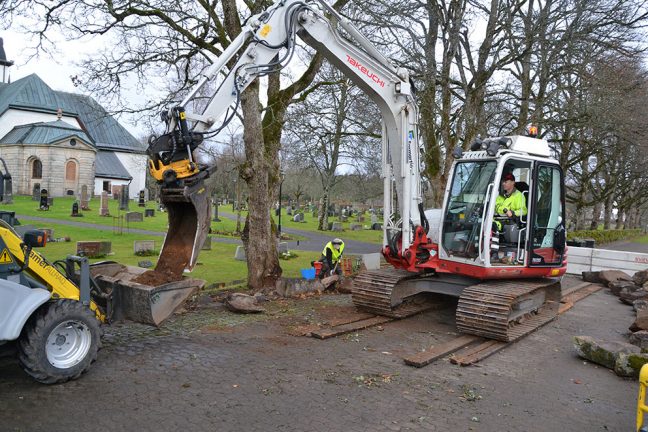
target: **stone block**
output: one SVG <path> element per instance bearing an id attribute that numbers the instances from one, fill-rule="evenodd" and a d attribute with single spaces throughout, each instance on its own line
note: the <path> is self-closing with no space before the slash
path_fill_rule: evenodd
<path id="1" fill-rule="evenodd" d="M 642 330 L 648 330 L 648 309 L 639 309 L 636 313 L 636 317 L 634 322 L 632 324 L 629 329 L 634 332 Z"/>
<path id="2" fill-rule="evenodd" d="M 609 283 L 608 285 L 613 295 L 619 296 L 621 291 L 625 289 L 630 292 L 635 291 L 641 287 L 635 285 L 633 282 L 619 280 L 615 281 Z"/>
<path id="3" fill-rule="evenodd" d="M 89 257 L 87 258 L 101 257 L 105 256 L 111 253 L 112 242 L 108 241 L 78 241 L 76 247 L 76 251 L 77 255 L 84 256 Z"/>
<path id="4" fill-rule="evenodd" d="M 637 301 L 633 302 L 633 309 L 636 311 L 648 309 L 648 301 L 646 300 L 635 300 Z"/>
<path id="5" fill-rule="evenodd" d="M 582 277 L 583 281 L 593 283 L 601 283 L 600 275 L 600 271 L 583 271 L 582 273 Z"/>
<path id="6" fill-rule="evenodd" d="M 207 236 L 205 239 L 205 241 L 201 249 L 202 250 L 211 250 L 212 248 L 212 240 L 211 236 Z"/>
<path id="7" fill-rule="evenodd" d="M 630 343 L 639 347 L 643 351 L 648 351 L 648 331 L 644 330 L 640 330 L 630 335 L 629 340 Z"/>
<path id="8" fill-rule="evenodd" d="M 134 252 L 135 254 L 154 251 L 155 249 L 155 241 L 153 240 L 135 240 L 134 243 Z"/>
<path id="9" fill-rule="evenodd" d="M 364 265 L 367 270 L 375 270 L 380 269 L 381 258 L 381 254 L 379 253 L 373 253 L 371 254 L 363 254 L 362 256 L 362 260 Z"/>
<path id="10" fill-rule="evenodd" d="M 599 277 L 602 283 L 607 284 L 613 281 L 623 280 L 628 281 L 632 281 L 632 279 L 629 275 L 622 271 L 618 270 L 604 270 L 599 272 Z"/>
<path id="11" fill-rule="evenodd" d="M 292 219 L 294 223 L 295 222 L 302 222 L 304 221 L 304 217 L 303 213 L 298 213 L 294 215 Z"/>
<path id="12" fill-rule="evenodd" d="M 363 229 L 362 224 L 355 223 L 351 223 L 350 226 L 350 230 L 353 231 L 358 231 Z"/>
<path id="13" fill-rule="evenodd" d="M 144 217 L 154 217 L 155 215 L 155 209 L 145 209 L 144 212 Z"/>
<path id="14" fill-rule="evenodd" d="M 592 362 L 614 370 L 617 359 L 620 354 L 640 353 L 641 349 L 634 345 L 622 342 L 613 342 L 597 341 L 588 336 L 576 336 L 574 339 L 574 346 L 578 355 L 583 358 Z"/>
<path id="15" fill-rule="evenodd" d="M 642 366 L 648 363 L 648 353 L 620 353 L 615 363 L 614 371 L 617 375 L 625 377 L 631 377 L 638 378 Z"/>
<path id="16" fill-rule="evenodd" d="M 636 287 L 636 290 L 633 285 L 633 289 L 624 288 L 620 291 L 619 296 L 622 302 L 629 305 L 633 305 L 634 301 L 639 300 L 648 300 L 648 291 L 646 291 L 642 288 Z"/>
<path id="17" fill-rule="evenodd" d="M 237 247 L 234 258 L 237 260 L 242 261 L 246 261 L 246 255 L 245 250 L 243 246 L 237 246 Z"/>
<path id="18" fill-rule="evenodd" d="M 339 232 L 343 231 L 343 227 L 341 222 L 333 222 L 331 227 L 331 231 L 334 231 Z"/>
<path id="19" fill-rule="evenodd" d="M 632 278 L 632 281 L 637 285 L 641 286 L 648 282 L 648 270 L 644 270 L 635 273 Z"/>
<path id="20" fill-rule="evenodd" d="M 287 242 L 279 242 L 278 245 L 278 253 L 280 254 L 287 253 L 288 251 L 288 247 Z"/>
<path id="21" fill-rule="evenodd" d="M 382 230 L 382 224 L 378 223 L 374 223 L 373 225 L 372 223 L 371 229 L 374 230 Z"/>
<path id="22" fill-rule="evenodd" d="M 143 213 L 141 212 L 127 212 L 125 216 L 126 223 L 127 222 L 143 222 Z"/>

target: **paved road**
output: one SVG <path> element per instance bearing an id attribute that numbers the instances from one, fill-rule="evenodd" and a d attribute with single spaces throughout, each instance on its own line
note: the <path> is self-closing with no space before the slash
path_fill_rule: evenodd
<path id="1" fill-rule="evenodd" d="M 602 291 L 576 304 L 573 309 L 538 331 L 484 360 L 479 366 L 460 368 L 443 359 L 421 369 L 407 367 L 401 358 L 455 337 L 452 308 L 428 313 L 327 340 L 290 336 L 299 325 L 329 321 L 333 312 L 351 308 L 348 296 L 321 296 L 298 301 L 273 302 L 265 316 L 239 316 L 222 309 L 219 304 L 207 304 L 155 331 L 129 324 L 108 329 L 105 346 L 93 368 L 79 380 L 56 386 L 41 386 L 28 379 L 13 359 L 0 359 L 0 431 L 50 432 L 77 431 L 265 431 L 432 431 L 537 432 L 560 431 L 633 431 L 637 384 L 575 357 L 571 337 L 582 334 L 609 340 L 621 340 L 633 318 L 632 309 Z"/>
<path id="2" fill-rule="evenodd" d="M 621 241 L 619 242 L 615 242 L 599 246 L 596 248 L 614 250 L 631 252 L 642 253 L 648 253 L 648 243 L 640 243 L 629 241 Z"/>
<path id="3" fill-rule="evenodd" d="M 337 235 L 343 237 L 343 233 L 317 233 L 290 228 L 282 226 L 282 231 L 291 234 L 303 237 L 305 239 L 299 240 L 288 241 L 288 249 L 295 250 L 321 252 L 325 244 Z M 17 218 L 22 221 L 33 221 L 38 222 L 107 230 L 111 230 L 111 226 L 90 223 L 73 220 L 66 220 L 54 219 L 36 216 L 16 215 Z M 345 250 L 347 254 L 362 254 L 380 252 L 380 245 L 347 239 L 345 242 Z M 129 228 L 130 233 L 154 236 L 165 236 L 163 232 L 134 228 Z M 234 238 L 216 237 L 212 237 L 212 241 L 216 242 L 232 244 L 242 244 L 240 240 Z M 218 216 L 235 219 L 234 215 L 221 212 Z"/>

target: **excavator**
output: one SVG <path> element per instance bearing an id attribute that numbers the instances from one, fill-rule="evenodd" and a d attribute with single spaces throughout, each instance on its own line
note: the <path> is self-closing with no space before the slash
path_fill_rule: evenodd
<path id="1" fill-rule="evenodd" d="M 205 71 L 183 101 L 163 114 L 166 132 L 149 140 L 149 170 L 161 185 L 163 203 L 169 208 L 169 230 L 157 269 L 179 271 L 192 268 L 209 228 L 209 204 L 204 182 L 215 170 L 197 163 L 192 152 L 206 140 L 222 131 L 237 111 L 242 91 L 254 80 L 288 66 L 297 44 L 297 37 L 324 56 L 377 104 L 382 118 L 382 176 L 384 184 L 383 256 L 391 268 L 365 271 L 355 278 L 352 299 L 358 308 L 386 316 L 404 317 L 430 307 L 441 294 L 458 298 L 456 322 L 460 331 L 504 341 L 513 340 L 556 317 L 560 295 L 560 278 L 566 271 L 564 176 L 546 141 L 533 134 L 476 139 L 465 152 L 461 147 L 453 151 L 454 160 L 441 209 L 424 210 L 419 156 L 421 151 L 415 90 L 407 70 L 394 65 L 344 17 L 323 0 L 280 0 L 266 10 L 249 18 L 239 34 Z M 526 211 L 511 219 L 496 211 L 501 179 L 508 174 L 517 180 L 515 187 L 524 197 Z M 211 95 L 202 95 L 196 105 L 200 90 L 215 87 Z"/>

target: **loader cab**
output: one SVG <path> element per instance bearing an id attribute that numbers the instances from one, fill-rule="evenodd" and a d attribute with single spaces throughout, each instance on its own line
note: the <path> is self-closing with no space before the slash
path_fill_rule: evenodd
<path id="1" fill-rule="evenodd" d="M 439 254 L 441 259 L 482 267 L 503 268 L 544 267 L 562 267 L 565 241 L 564 218 L 564 183 L 562 171 L 556 161 L 549 157 L 549 148 L 545 141 L 521 136 L 525 151 L 509 147 L 501 149 L 494 156 L 485 151 L 469 151 L 455 161 L 447 187 L 441 226 Z M 514 177 L 515 189 L 524 199 L 524 211 L 518 211 L 515 217 L 508 217 L 503 214 L 502 205 L 497 208 L 498 196 L 506 197 L 503 182 L 504 176 L 509 180 Z"/>

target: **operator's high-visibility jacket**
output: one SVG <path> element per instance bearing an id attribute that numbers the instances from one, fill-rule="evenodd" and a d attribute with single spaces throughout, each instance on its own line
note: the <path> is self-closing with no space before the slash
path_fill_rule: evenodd
<path id="1" fill-rule="evenodd" d="M 521 192 L 516 189 L 514 189 L 512 193 L 508 196 L 499 195 L 496 200 L 496 204 L 495 209 L 496 214 L 506 214 L 505 209 L 512 211 L 515 216 L 523 216 L 527 214 L 527 209 L 524 196 Z"/>
<path id="2" fill-rule="evenodd" d="M 340 249 L 338 250 L 334 247 L 332 241 L 329 241 L 325 246 L 322 253 L 323 256 L 326 257 L 328 264 L 331 268 L 338 262 L 343 252 L 345 245 L 343 242 L 340 246 Z"/>

